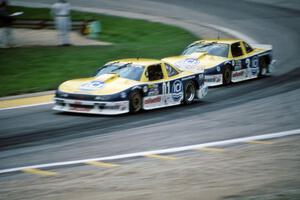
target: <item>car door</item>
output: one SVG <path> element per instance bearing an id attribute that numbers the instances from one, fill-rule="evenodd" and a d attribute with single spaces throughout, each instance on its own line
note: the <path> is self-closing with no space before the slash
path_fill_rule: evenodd
<path id="1" fill-rule="evenodd" d="M 163 88 L 163 84 L 165 83 L 166 76 L 162 68 L 162 64 L 155 64 L 157 65 L 152 65 L 148 66 L 145 72 L 145 76 L 147 80 L 147 85 L 144 90 L 143 107 L 145 109 L 152 109 L 162 107 L 164 106 L 164 102 L 165 88 Z"/>
<path id="2" fill-rule="evenodd" d="M 247 79 L 251 73 L 250 64 L 251 61 L 248 59 L 248 55 L 246 53 L 242 42 L 239 41 L 232 44 L 231 45 L 231 55 L 233 60 L 234 65 L 232 73 L 232 81 L 235 82 Z"/>
<path id="3" fill-rule="evenodd" d="M 163 66 L 163 68 L 166 73 L 167 78 L 163 84 L 164 104 L 169 106 L 172 105 L 176 105 L 180 104 L 183 99 L 183 89 L 184 89 L 183 85 L 183 81 L 179 71 L 168 63 L 164 63 Z"/>
<path id="4" fill-rule="evenodd" d="M 256 78 L 259 72 L 259 58 L 255 53 L 253 48 L 247 43 L 243 41 L 242 44 L 246 55 L 245 56 L 245 62 L 246 68 L 248 71 L 248 78 Z"/>

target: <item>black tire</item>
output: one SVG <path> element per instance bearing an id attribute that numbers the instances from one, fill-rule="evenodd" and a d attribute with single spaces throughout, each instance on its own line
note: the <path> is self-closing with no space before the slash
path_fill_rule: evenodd
<path id="1" fill-rule="evenodd" d="M 129 109 L 130 113 L 136 113 L 142 110 L 142 96 L 140 92 L 136 90 L 136 91 L 131 92 L 129 96 Z"/>
<path id="2" fill-rule="evenodd" d="M 229 85 L 231 82 L 232 77 L 232 73 L 231 66 L 230 65 L 226 65 L 224 68 L 222 73 L 223 85 Z"/>
<path id="3" fill-rule="evenodd" d="M 185 84 L 184 91 L 184 104 L 189 104 L 193 103 L 194 99 L 195 101 L 196 93 L 196 87 L 194 82 L 193 81 L 189 81 Z"/>
<path id="4" fill-rule="evenodd" d="M 263 74 L 263 70 L 267 70 L 265 71 L 268 72 L 268 58 L 266 57 L 261 57 L 259 61 L 259 70 L 258 77 L 262 77 L 264 76 Z"/>

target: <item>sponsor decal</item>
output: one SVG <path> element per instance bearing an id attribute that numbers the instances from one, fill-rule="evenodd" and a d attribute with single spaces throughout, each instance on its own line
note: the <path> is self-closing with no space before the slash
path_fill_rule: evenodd
<path id="1" fill-rule="evenodd" d="M 234 72 L 232 73 L 232 77 L 238 77 L 246 75 L 245 74 L 245 72 L 244 71 L 240 71 L 238 72 Z"/>
<path id="2" fill-rule="evenodd" d="M 74 104 L 79 105 L 83 104 L 82 103 L 81 101 L 74 101 Z"/>
<path id="3" fill-rule="evenodd" d="M 121 98 L 126 98 L 127 96 L 126 92 L 121 92 L 120 94 Z"/>
<path id="4" fill-rule="evenodd" d="M 78 111 L 82 111 L 87 112 L 91 110 L 90 108 L 78 107 L 72 107 L 71 105 L 70 110 Z"/>
<path id="5" fill-rule="evenodd" d="M 181 60 L 176 63 L 176 66 L 181 67 L 183 67 L 187 69 L 192 69 L 200 64 L 200 61 L 196 59 L 192 58 L 186 58 L 188 59 Z"/>
<path id="6" fill-rule="evenodd" d="M 183 85 L 181 81 L 179 80 L 175 80 L 177 81 L 174 81 L 172 89 L 172 97 L 174 101 L 180 101 L 182 99 L 183 95 Z"/>
<path id="7" fill-rule="evenodd" d="M 148 96 L 155 96 L 159 94 L 159 88 L 158 84 L 153 84 L 155 85 L 151 85 L 147 86 L 149 87 L 148 93 Z"/>
<path id="8" fill-rule="evenodd" d="M 253 68 L 251 69 L 252 75 L 256 75 L 258 72 L 258 68 Z"/>
<path id="9" fill-rule="evenodd" d="M 160 97 L 155 97 L 147 99 L 144 101 L 144 104 L 150 104 L 157 103 L 161 102 L 161 97 L 159 96 Z"/>
<path id="10" fill-rule="evenodd" d="M 209 76 L 205 76 L 205 82 L 221 82 L 221 76 L 216 75 L 213 75 Z"/>
<path id="11" fill-rule="evenodd" d="M 104 86 L 104 82 L 100 81 L 93 81 L 84 83 L 80 86 L 80 90 L 95 90 L 100 89 Z"/>
<path id="12" fill-rule="evenodd" d="M 205 79 L 204 78 L 204 74 L 202 73 L 200 74 L 199 75 L 199 80 Z"/>
<path id="13" fill-rule="evenodd" d="M 235 71 L 240 70 L 242 69 L 242 65 L 241 60 L 236 60 L 234 67 L 234 69 Z"/>
<path id="14" fill-rule="evenodd" d="M 104 109 L 119 110 L 120 108 L 120 106 L 118 105 L 112 105 L 110 106 L 104 106 Z"/>
<path id="15" fill-rule="evenodd" d="M 148 87 L 146 86 L 143 87 L 143 91 L 145 94 L 148 90 Z"/>

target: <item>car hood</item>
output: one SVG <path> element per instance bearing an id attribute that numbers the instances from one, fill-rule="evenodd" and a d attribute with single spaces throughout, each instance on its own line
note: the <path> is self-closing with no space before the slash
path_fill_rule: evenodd
<path id="1" fill-rule="evenodd" d="M 129 88 L 139 84 L 139 82 L 137 81 L 121 78 L 116 74 L 105 74 L 97 77 L 85 78 L 70 80 L 65 82 L 60 85 L 58 89 L 62 92 L 79 94 L 100 95 L 109 95 L 124 91 L 125 90 Z"/>
<path id="2" fill-rule="evenodd" d="M 212 68 L 228 60 L 227 58 L 209 55 L 207 53 L 203 52 L 204 53 L 196 53 L 189 55 L 183 55 L 171 57 L 169 57 L 162 59 L 164 61 L 168 63 L 172 64 L 182 70 L 193 71 L 193 72 L 198 71 L 198 72 L 202 70 Z"/>

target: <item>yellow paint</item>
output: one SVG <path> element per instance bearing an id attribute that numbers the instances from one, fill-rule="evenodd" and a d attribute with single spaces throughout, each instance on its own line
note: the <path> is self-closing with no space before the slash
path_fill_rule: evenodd
<path id="1" fill-rule="evenodd" d="M 30 105 L 44 103 L 51 102 L 53 99 L 54 95 L 52 94 L 53 95 L 48 95 L 32 97 L 20 98 L 8 100 L 0 100 L 0 109 L 3 108 L 10 108 L 14 107 Z"/>
<path id="2" fill-rule="evenodd" d="M 44 176 L 54 176 L 58 174 L 59 173 L 43 170 L 42 170 L 34 168 L 27 168 L 29 169 L 24 169 L 21 171 L 28 173 L 39 175 Z"/>
<path id="3" fill-rule="evenodd" d="M 86 164 L 87 164 L 99 167 L 109 167 L 107 168 L 112 167 L 116 167 L 121 165 L 109 163 L 97 161 L 89 161 L 91 162 L 86 162 Z"/>
<path id="4" fill-rule="evenodd" d="M 207 147 L 204 147 L 197 149 L 201 151 L 214 152 L 224 152 L 225 150 L 221 148 L 217 148 Z"/>
<path id="5" fill-rule="evenodd" d="M 245 46 L 242 40 L 236 39 L 208 39 L 206 40 L 200 40 L 196 41 L 190 45 L 194 45 L 200 43 L 206 44 L 209 43 L 214 43 L 225 44 L 229 45 L 229 51 L 227 57 L 222 57 L 211 55 L 206 52 L 197 52 L 187 55 L 181 55 L 164 58 L 162 60 L 170 64 L 172 64 L 176 66 L 178 62 L 183 61 L 189 58 L 192 58 L 197 60 L 201 62 L 197 66 L 193 66 L 194 71 L 195 70 L 208 69 L 214 68 L 219 65 L 228 61 L 246 59 L 246 58 L 251 57 L 256 54 L 262 53 L 267 50 L 258 48 L 254 48 L 250 53 L 247 53 L 246 50 Z M 239 42 L 243 52 L 243 55 L 242 55 L 238 57 L 233 57 L 232 54 L 231 49 L 231 45 L 238 42 Z"/>
<path id="6" fill-rule="evenodd" d="M 63 83 L 58 87 L 59 91 L 67 93 L 79 94 L 96 95 L 109 95 L 119 93 L 133 87 L 148 84 L 152 84 L 165 82 L 173 79 L 177 79 L 191 75 L 195 74 L 187 71 L 182 71 L 178 69 L 174 66 L 173 67 L 178 73 L 178 75 L 172 77 L 168 77 L 168 74 L 165 65 L 165 63 L 156 59 L 134 58 L 131 59 L 125 59 L 117 60 L 110 62 L 105 65 L 116 62 L 119 63 L 132 63 L 136 65 L 143 66 L 143 72 L 141 76 L 140 80 L 136 81 L 120 77 L 116 74 L 104 74 L 94 77 L 85 78 L 77 79 L 70 80 Z M 161 63 L 163 75 L 163 79 L 155 81 L 149 81 L 146 75 L 147 74 L 148 66 L 156 65 Z M 93 81 L 102 81 L 106 85 L 98 89 L 92 90 L 82 90 L 82 85 L 92 82 Z"/>
<path id="7" fill-rule="evenodd" d="M 178 158 L 171 156 L 165 156 L 154 154 L 148 154 L 150 155 L 145 155 L 145 157 L 152 158 L 160 159 L 165 160 L 175 160 Z"/>
<path id="8" fill-rule="evenodd" d="M 246 143 L 255 144 L 272 144 L 275 142 L 267 141 L 262 141 L 255 140 L 251 141 L 247 141 Z"/>

